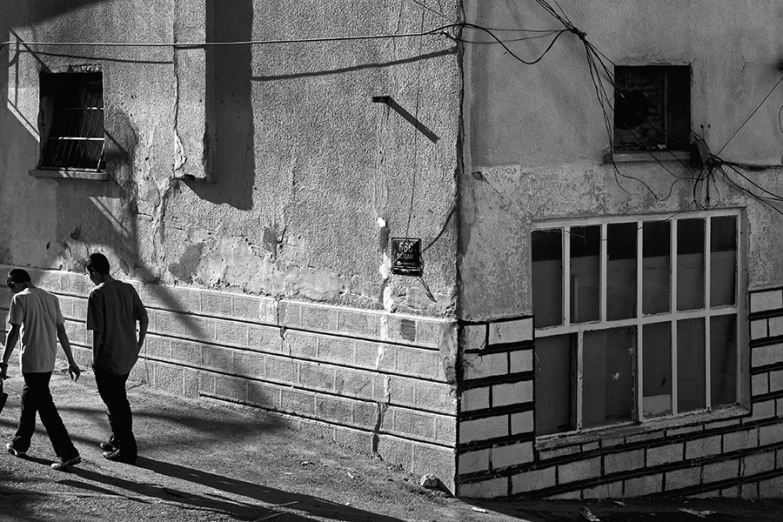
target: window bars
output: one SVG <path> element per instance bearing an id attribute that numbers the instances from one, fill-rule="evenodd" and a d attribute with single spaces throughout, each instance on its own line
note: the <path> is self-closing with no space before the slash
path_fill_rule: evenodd
<path id="1" fill-rule="evenodd" d="M 40 169 L 65 169 L 99 171 L 105 170 L 104 153 L 104 108 L 102 86 L 102 72 L 72 73 L 41 73 L 40 79 L 41 105 L 40 122 L 42 139 Z"/>

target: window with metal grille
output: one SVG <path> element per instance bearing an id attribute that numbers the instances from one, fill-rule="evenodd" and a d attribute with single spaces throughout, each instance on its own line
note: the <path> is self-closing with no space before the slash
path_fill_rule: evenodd
<path id="1" fill-rule="evenodd" d="M 687 150 L 690 144 L 690 66 L 615 66 L 614 126 L 613 147 L 615 151 Z"/>
<path id="2" fill-rule="evenodd" d="M 536 434 L 540 436 L 672 416 L 737 404 L 741 387 L 739 320 L 743 316 L 740 295 L 739 212 L 728 210 L 681 215 L 668 219 L 622 217 L 549 225 L 532 233 L 532 274 L 536 340 L 535 357 Z"/>
<path id="3" fill-rule="evenodd" d="M 102 72 L 76 73 L 53 73 L 43 72 L 40 76 L 40 109 L 41 155 L 39 169 L 64 169 L 98 171 L 105 171 L 104 154 L 104 111 L 102 81 Z"/>

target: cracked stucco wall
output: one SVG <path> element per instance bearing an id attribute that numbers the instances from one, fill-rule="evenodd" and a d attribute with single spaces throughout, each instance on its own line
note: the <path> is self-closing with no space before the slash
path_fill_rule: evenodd
<path id="1" fill-rule="evenodd" d="M 121 276 L 156 282 L 440 316 L 454 315 L 456 286 L 456 222 L 454 215 L 461 79 L 454 42 L 440 35 L 426 37 L 358 41 L 206 47 L 69 47 L 45 53 L 6 48 L 1 51 L 9 64 L 0 78 L 8 104 L 1 112 L 0 232 L 11 238 L 0 250 L 0 262 L 77 271 L 88 251 L 106 252 Z M 128 0 L 70 0 L 23 6 L 1 21 L 3 32 L 27 41 L 178 42 L 280 40 L 326 36 L 411 33 L 442 24 L 441 17 L 410 2 L 284 2 L 236 1 L 229 10 L 215 0 L 170 0 L 140 9 Z M 26 175 L 37 164 L 38 71 L 76 63 L 99 65 L 103 73 L 109 181 L 43 180 Z M 388 273 L 389 238 L 408 234 L 431 246 L 425 253 L 424 282 Z M 370 100 L 379 95 L 390 96 L 439 138 L 433 143 L 395 112 Z M 446 17 L 456 18 L 458 2 L 441 2 Z"/>
<path id="2" fill-rule="evenodd" d="M 668 161 L 663 167 L 653 161 L 619 164 L 620 175 L 601 160 L 608 141 L 603 116 L 592 84 L 583 45 L 575 34 L 565 33 L 537 65 L 522 65 L 495 45 L 466 46 L 465 169 L 460 178 L 460 229 L 461 319 L 488 320 L 532 313 L 529 238 L 535 224 L 554 219 L 633 214 L 659 214 L 664 218 L 685 209 L 693 209 L 693 182 L 675 180 L 692 176 L 678 161 Z M 678 3 L 665 11 L 650 2 L 568 1 L 559 3 L 572 21 L 602 53 L 617 65 L 688 64 L 692 67 L 691 126 L 702 134 L 713 152 L 718 152 L 780 77 L 780 49 L 776 29 L 766 21 L 783 17 L 783 4 L 771 0 L 753 3 L 752 9 L 743 3 L 698 1 Z M 780 215 L 719 180 L 711 187 L 713 201 L 720 208 L 746 208 L 745 234 L 748 284 L 751 289 L 781 284 L 783 241 Z M 731 161 L 781 165 L 783 138 L 776 118 L 781 99 L 779 90 L 720 155 Z M 558 29 L 560 24 L 533 1 L 465 1 L 466 17 L 488 27 Z M 550 40 L 535 39 L 512 44 L 514 51 L 527 60 L 539 57 Z M 753 180 L 776 193 L 783 192 L 777 168 L 751 174 Z M 474 32 L 466 32 L 466 37 L 485 39 Z M 703 185 L 699 197 L 705 197 Z"/>

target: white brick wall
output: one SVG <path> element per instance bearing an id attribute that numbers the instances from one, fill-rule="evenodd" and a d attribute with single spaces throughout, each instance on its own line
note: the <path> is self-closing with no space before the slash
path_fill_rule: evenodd
<path id="1" fill-rule="evenodd" d="M 511 435 L 527 433 L 534 431 L 534 415 L 533 411 L 527 411 L 518 413 L 511 414 Z"/>
<path id="2" fill-rule="evenodd" d="M 498 344 L 526 342 L 533 339 L 533 317 L 517 320 L 497 322 L 489 324 L 489 342 L 490 346 Z"/>
<path id="3" fill-rule="evenodd" d="M 460 454 L 458 460 L 458 472 L 461 474 L 467 474 L 476 472 L 489 470 L 491 450 L 489 449 L 482 449 L 482 450 L 467 452 Z"/>
<path id="4" fill-rule="evenodd" d="M 464 379 L 476 379 L 494 376 L 508 375 L 508 353 L 493 353 L 484 355 L 470 354 L 465 353 L 463 359 Z"/>
<path id="5" fill-rule="evenodd" d="M 757 292 L 750 293 L 750 312 L 754 313 L 775 310 L 783 308 L 783 291 L 779 290 L 773 290 Z"/>
<path id="6" fill-rule="evenodd" d="M 750 332 L 751 340 L 755 340 L 762 339 L 769 337 L 768 327 L 768 323 L 767 319 L 758 319 L 750 322 Z"/>
<path id="7" fill-rule="evenodd" d="M 683 443 L 679 443 L 665 446 L 649 448 L 647 450 L 647 465 L 648 467 L 683 461 Z"/>
<path id="8" fill-rule="evenodd" d="M 583 460 L 569 463 L 558 466 L 558 483 L 561 484 L 598 477 L 601 475 L 601 457 L 596 457 L 587 460 Z"/>
<path id="9" fill-rule="evenodd" d="M 489 387 L 482 387 L 480 388 L 474 388 L 463 391 L 461 403 L 461 411 L 465 412 L 470 411 L 489 408 Z"/>
<path id="10" fill-rule="evenodd" d="M 758 347 L 753 348 L 751 356 L 752 362 L 752 368 L 783 362 L 783 344 L 776 344 Z"/>
<path id="11" fill-rule="evenodd" d="M 459 439 L 460 443 L 465 443 L 475 441 L 489 440 L 495 438 L 504 437 L 508 435 L 508 415 L 502 415 L 472 420 L 462 421 L 460 427 Z"/>
<path id="12" fill-rule="evenodd" d="M 510 445 L 499 446 L 492 448 L 492 453 L 491 460 L 493 469 L 498 469 L 510 466 L 518 465 L 532 461 L 534 456 L 533 449 L 533 443 L 529 441 Z"/>
<path id="13" fill-rule="evenodd" d="M 465 325 L 463 330 L 466 350 L 482 350 L 486 347 L 487 329 L 487 325 Z"/>
<path id="14" fill-rule="evenodd" d="M 519 382 L 499 384 L 492 387 L 492 407 L 498 407 L 526 403 L 532 401 L 533 397 L 533 381 L 519 381 Z"/>
<path id="15" fill-rule="evenodd" d="M 517 373 L 533 371 L 533 350 L 518 350 L 510 352 L 510 373 Z"/>
<path id="16" fill-rule="evenodd" d="M 511 494 L 518 494 L 548 488 L 556 485 L 556 467 L 549 467 L 551 468 L 540 469 L 514 475 L 511 479 Z"/>
<path id="17" fill-rule="evenodd" d="M 508 478 L 495 478 L 475 483 L 461 484 L 458 488 L 458 495 L 463 497 L 472 498 L 489 498 L 501 496 L 506 496 L 508 493 Z"/>
<path id="18" fill-rule="evenodd" d="M 638 469 L 642 469 L 644 466 L 645 451 L 641 449 L 626 452 L 613 454 L 608 454 L 604 456 L 604 465 L 605 473 L 609 474 Z"/>

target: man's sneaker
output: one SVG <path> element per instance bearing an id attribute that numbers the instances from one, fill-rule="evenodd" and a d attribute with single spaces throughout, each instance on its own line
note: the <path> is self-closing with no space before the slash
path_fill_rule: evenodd
<path id="1" fill-rule="evenodd" d="M 99 446 L 100 446 L 100 448 L 108 452 L 112 452 L 118 449 L 118 447 L 113 444 L 112 441 L 107 441 L 105 442 L 101 442 Z"/>
<path id="2" fill-rule="evenodd" d="M 7 451 L 13 455 L 19 457 L 26 457 L 26 452 L 24 451 L 20 451 L 14 448 L 12 443 L 7 443 L 6 446 Z"/>
<path id="3" fill-rule="evenodd" d="M 134 464 L 136 460 L 136 457 L 126 457 L 125 455 L 121 454 L 119 449 L 109 452 L 108 451 L 103 453 L 104 458 L 111 461 L 125 463 L 130 464 Z"/>
<path id="4" fill-rule="evenodd" d="M 65 470 L 71 466 L 78 464 L 82 461 L 79 455 L 77 455 L 71 459 L 65 460 L 61 460 L 60 462 L 56 462 L 51 464 L 52 469 L 59 470 Z"/>

